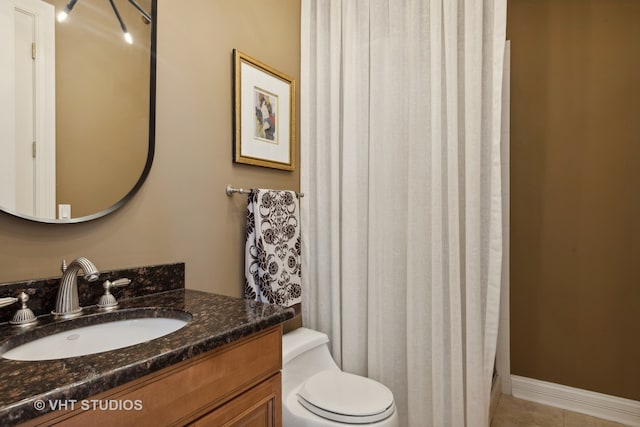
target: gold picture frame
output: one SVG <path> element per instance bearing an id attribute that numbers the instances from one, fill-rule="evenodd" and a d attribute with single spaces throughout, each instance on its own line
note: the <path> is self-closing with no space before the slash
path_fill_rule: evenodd
<path id="1" fill-rule="evenodd" d="M 233 51 L 234 75 L 234 162 L 291 171 L 295 169 L 296 140 L 295 135 L 295 80 L 283 73 L 235 49 Z"/>

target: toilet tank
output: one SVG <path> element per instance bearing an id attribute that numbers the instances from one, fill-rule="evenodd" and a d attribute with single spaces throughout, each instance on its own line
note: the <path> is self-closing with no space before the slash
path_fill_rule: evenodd
<path id="1" fill-rule="evenodd" d="M 313 330 L 307 328 L 301 327 L 283 335 L 282 344 L 283 361 L 282 359 L 283 366 L 302 354 L 310 351 L 318 347 L 326 346 L 329 340 L 326 334 Z"/>
<path id="2" fill-rule="evenodd" d="M 321 371 L 329 369 L 339 369 L 331 356 L 328 345 L 329 341 L 329 337 L 321 332 L 305 328 L 299 328 L 282 335 L 282 392 L 284 397 L 299 387 L 312 376 Z"/>
<path id="3" fill-rule="evenodd" d="M 307 328 L 298 328 L 283 335 L 282 346 L 283 366 L 282 370 L 283 378 L 283 385 L 291 380 L 294 384 L 302 381 L 320 371 L 328 369 L 339 369 L 332 357 L 328 348 L 328 338 L 326 334 Z"/>

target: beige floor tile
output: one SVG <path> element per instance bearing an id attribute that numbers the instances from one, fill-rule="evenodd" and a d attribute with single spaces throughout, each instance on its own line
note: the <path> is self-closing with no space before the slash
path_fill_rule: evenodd
<path id="1" fill-rule="evenodd" d="M 499 402 L 491 426 L 493 427 L 563 427 L 563 410 L 511 397 L 512 396 L 502 395 Z"/>
<path id="2" fill-rule="evenodd" d="M 624 427 L 624 424 L 600 419 L 593 417 L 581 414 L 568 411 L 563 411 L 564 421 L 564 427 Z"/>

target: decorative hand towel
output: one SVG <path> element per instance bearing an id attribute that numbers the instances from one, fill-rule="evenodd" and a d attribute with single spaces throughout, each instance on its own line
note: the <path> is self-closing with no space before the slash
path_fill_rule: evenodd
<path id="1" fill-rule="evenodd" d="M 289 307 L 301 303 L 301 250 L 299 208 L 298 200 L 294 192 L 258 189 L 254 189 L 248 197 L 247 216 L 247 234 L 245 258 L 245 282 L 244 297 L 249 299 L 282 305 Z"/>

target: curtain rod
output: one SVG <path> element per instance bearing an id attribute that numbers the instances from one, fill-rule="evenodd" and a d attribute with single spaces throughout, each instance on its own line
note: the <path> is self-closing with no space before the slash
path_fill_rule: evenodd
<path id="1" fill-rule="evenodd" d="M 248 194 L 252 191 L 251 189 L 235 188 L 229 185 L 228 185 L 225 190 L 228 197 L 235 193 Z M 299 192 L 295 192 L 298 197 L 304 197 L 304 193 Z"/>

